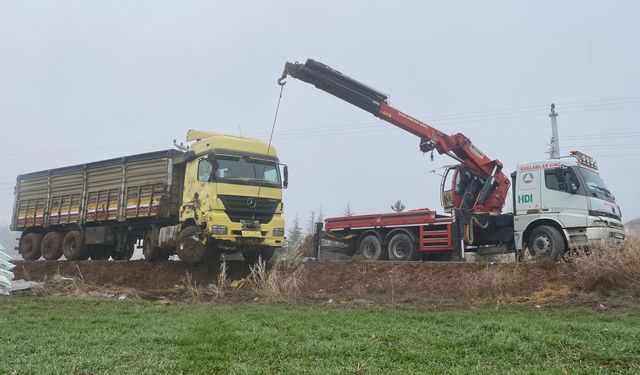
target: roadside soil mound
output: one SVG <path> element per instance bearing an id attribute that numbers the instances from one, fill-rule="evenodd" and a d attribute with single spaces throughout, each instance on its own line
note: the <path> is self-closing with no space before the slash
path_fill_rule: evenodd
<path id="1" fill-rule="evenodd" d="M 302 264 L 301 281 L 301 292 L 308 294 L 319 293 L 357 295 L 376 293 L 414 294 L 433 297 L 468 296 L 528 295 L 546 289 L 551 285 L 570 287 L 575 284 L 575 272 L 571 264 L 532 263 L 510 264 L 486 264 L 434 262 L 311 262 Z M 16 279 L 35 281 L 45 281 L 60 275 L 75 277 L 89 284 L 121 286 L 146 291 L 172 289 L 183 284 L 188 273 L 192 282 L 205 286 L 216 281 L 218 270 L 217 265 L 203 266 L 191 266 L 178 261 L 152 262 L 139 260 L 131 261 L 19 261 L 15 269 Z M 249 273 L 249 268 L 242 262 L 228 262 L 228 280 L 244 279 Z"/>

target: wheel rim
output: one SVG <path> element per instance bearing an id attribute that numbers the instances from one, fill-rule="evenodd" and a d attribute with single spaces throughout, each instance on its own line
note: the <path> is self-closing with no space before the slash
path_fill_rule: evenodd
<path id="1" fill-rule="evenodd" d="M 536 255 L 544 255 L 549 254 L 552 246 L 551 241 L 551 240 L 548 236 L 544 235 L 539 235 L 541 236 L 536 237 L 533 244 L 533 249 Z"/>
<path id="2" fill-rule="evenodd" d="M 406 259 L 409 253 L 409 244 L 407 244 L 405 240 L 401 240 L 396 242 L 395 242 L 393 246 L 392 247 L 392 253 L 394 257 L 400 259 Z"/>
<path id="3" fill-rule="evenodd" d="M 365 257 L 370 259 L 374 257 L 375 255 L 375 247 L 373 243 L 370 243 L 366 244 L 363 250 L 363 254 Z"/>

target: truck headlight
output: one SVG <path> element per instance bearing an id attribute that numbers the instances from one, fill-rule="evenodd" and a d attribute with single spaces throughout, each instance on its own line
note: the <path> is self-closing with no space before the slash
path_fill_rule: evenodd
<path id="1" fill-rule="evenodd" d="M 219 225 L 213 225 L 211 228 L 211 233 L 215 235 L 223 235 L 227 234 L 228 230 L 229 229 L 225 226 Z"/>
<path id="2" fill-rule="evenodd" d="M 608 226 L 606 222 L 602 220 L 595 220 L 592 222 L 592 226 L 597 227 L 606 227 Z"/>
<path id="3" fill-rule="evenodd" d="M 278 237 L 280 237 L 284 236 L 284 228 L 274 228 L 273 231 L 273 236 Z"/>

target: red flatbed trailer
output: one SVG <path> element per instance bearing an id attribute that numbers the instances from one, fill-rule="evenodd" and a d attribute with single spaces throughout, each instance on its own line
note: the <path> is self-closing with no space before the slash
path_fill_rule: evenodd
<path id="1" fill-rule="evenodd" d="M 409 235 L 418 245 L 418 249 L 421 253 L 432 251 L 445 251 L 449 252 L 453 251 L 452 220 L 450 216 L 440 215 L 430 209 L 419 209 L 405 212 L 380 214 L 361 215 L 330 218 L 325 219 L 324 230 L 331 238 L 340 240 L 355 237 L 361 239 L 374 235 L 381 244 L 388 244 L 395 235 L 403 233 Z"/>

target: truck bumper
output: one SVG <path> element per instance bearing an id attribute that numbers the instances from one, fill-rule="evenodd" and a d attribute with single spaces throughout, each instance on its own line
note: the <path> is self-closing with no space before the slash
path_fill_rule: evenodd
<path id="1" fill-rule="evenodd" d="M 252 228 L 249 230 L 240 222 L 233 222 L 224 214 L 217 214 L 208 216 L 207 225 L 206 236 L 211 239 L 222 242 L 231 248 L 241 246 L 262 246 L 279 247 L 284 246 L 284 218 L 279 214 L 275 214 L 270 222 L 261 224 L 257 227 Z M 226 233 L 222 234 L 215 230 L 221 231 L 221 227 L 226 227 Z M 274 229 L 278 229 L 281 232 L 274 236 Z"/>
<path id="2" fill-rule="evenodd" d="M 606 227 L 586 227 L 588 228 L 574 229 L 565 229 L 565 233 L 570 248 L 577 247 L 592 247 L 607 241 L 619 242 L 625 240 L 626 234 L 624 231 L 616 228 Z"/>

